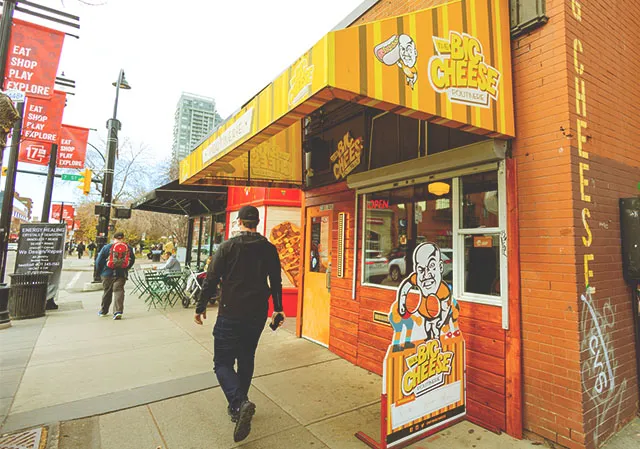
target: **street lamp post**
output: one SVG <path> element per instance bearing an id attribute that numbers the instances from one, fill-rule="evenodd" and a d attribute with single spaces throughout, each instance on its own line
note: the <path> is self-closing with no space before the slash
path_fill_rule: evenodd
<path id="1" fill-rule="evenodd" d="M 109 223 L 112 201 L 112 195 L 116 154 L 118 143 L 118 132 L 121 128 L 121 124 L 117 117 L 117 108 L 120 88 L 127 89 L 131 88 L 125 78 L 124 71 L 121 69 L 119 73 L 118 81 L 112 84 L 116 87 L 116 93 L 113 113 L 113 117 L 107 121 L 108 136 L 107 141 L 107 151 L 106 168 L 104 173 L 101 206 L 101 212 L 98 219 L 96 242 L 97 249 L 95 257 L 108 242 L 108 233 Z M 97 266 L 95 263 L 94 276 L 94 282 L 101 282 Z"/>

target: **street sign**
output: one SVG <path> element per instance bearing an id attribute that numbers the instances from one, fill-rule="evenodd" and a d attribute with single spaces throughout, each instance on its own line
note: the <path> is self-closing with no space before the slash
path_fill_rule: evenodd
<path id="1" fill-rule="evenodd" d="M 13 102 L 24 102 L 26 96 L 24 92 L 14 89 L 9 89 L 3 92 L 3 93 L 9 97 Z"/>
<path id="2" fill-rule="evenodd" d="M 84 177 L 82 175 L 70 174 L 62 174 L 61 177 L 62 180 L 69 181 L 78 181 Z"/>

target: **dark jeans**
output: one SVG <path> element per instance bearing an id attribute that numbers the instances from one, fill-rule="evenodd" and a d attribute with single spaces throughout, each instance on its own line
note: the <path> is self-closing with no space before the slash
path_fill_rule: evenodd
<path id="1" fill-rule="evenodd" d="M 237 409 L 247 397 L 253 375 L 255 354 L 259 339 L 266 323 L 266 318 L 252 319 L 234 319 L 218 316 L 213 332 L 214 340 L 214 371 L 231 408 Z M 234 367 L 237 360 L 237 373 Z"/>

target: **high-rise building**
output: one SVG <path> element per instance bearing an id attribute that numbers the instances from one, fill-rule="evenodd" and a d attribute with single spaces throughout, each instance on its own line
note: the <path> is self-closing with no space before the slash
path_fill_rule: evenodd
<path id="1" fill-rule="evenodd" d="M 196 147 L 198 143 L 210 133 L 222 120 L 216 109 L 215 99 L 211 98 L 189 93 L 183 92 L 177 105 L 175 116 L 173 135 L 172 155 L 173 161 L 179 161 L 185 157 Z"/>

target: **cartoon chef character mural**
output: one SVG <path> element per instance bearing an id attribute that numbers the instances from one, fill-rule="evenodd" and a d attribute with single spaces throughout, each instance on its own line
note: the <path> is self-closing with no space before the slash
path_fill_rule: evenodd
<path id="1" fill-rule="evenodd" d="M 388 66 L 397 65 L 402 71 L 406 78 L 406 83 L 413 89 L 418 77 L 418 71 L 416 66 L 418 54 L 415 42 L 410 35 L 402 34 L 400 35 L 394 35 L 374 48 L 374 52 L 378 60 Z"/>
<path id="2" fill-rule="evenodd" d="M 452 296 L 449 286 L 442 280 L 443 264 L 439 247 L 432 243 L 426 242 L 417 246 L 413 254 L 413 261 L 415 269 L 400 285 L 397 291 L 396 303 L 394 302 L 389 313 L 389 319 L 394 331 L 394 352 L 414 346 L 410 342 L 414 324 L 423 323 L 427 340 L 444 338 L 445 339 L 461 336 L 457 323 L 459 315 L 459 305 Z M 408 310 L 407 297 L 412 289 L 418 289 L 420 299 L 416 309 L 412 311 Z M 405 332 L 405 343 L 404 348 L 400 345 L 403 328 Z"/>

